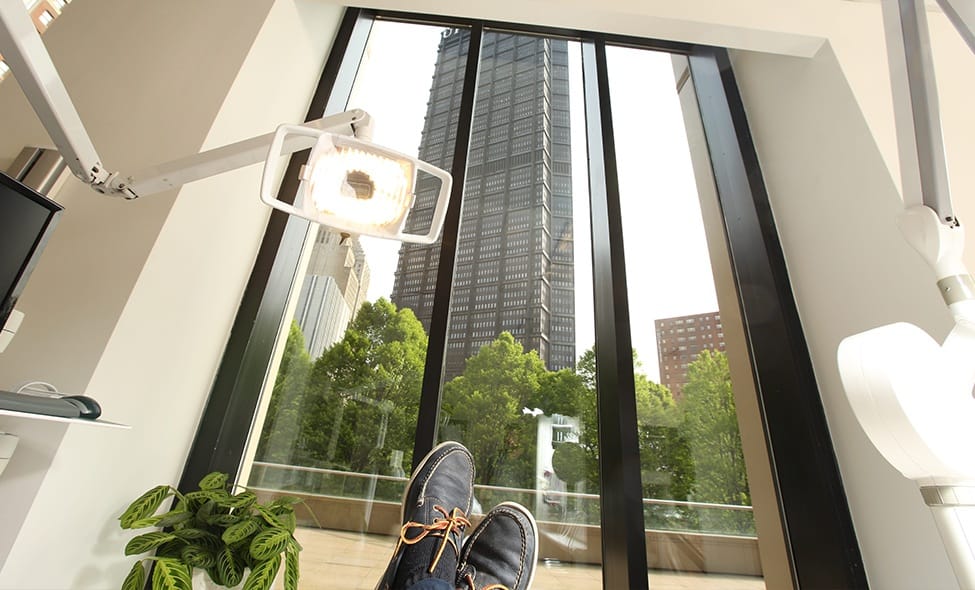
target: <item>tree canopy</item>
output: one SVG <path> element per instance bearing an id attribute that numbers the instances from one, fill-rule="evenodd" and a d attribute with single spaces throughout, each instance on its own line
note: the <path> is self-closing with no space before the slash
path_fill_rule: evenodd
<path id="1" fill-rule="evenodd" d="M 688 437 L 697 471 L 697 480 L 693 490 L 697 501 L 732 504 L 750 504 L 750 499 L 733 393 L 726 354 L 705 349 L 688 367 L 688 380 L 684 388 L 682 427 Z"/>
<path id="2" fill-rule="evenodd" d="M 427 337 L 420 322 L 410 309 L 399 309 L 385 298 L 362 306 L 341 340 L 328 349 L 311 364 L 300 402 L 301 418 L 295 430 L 289 433 L 297 448 L 293 455 L 295 464 L 370 473 L 383 473 L 394 470 L 389 464 L 393 449 L 403 452 L 402 466 L 408 470 L 412 453 L 420 388 L 427 345 Z M 290 372 L 279 371 L 271 406 L 278 408 L 279 386 L 291 380 Z M 286 345 L 285 356 L 296 355 L 293 347 Z M 270 419 L 265 422 L 265 431 L 275 427 Z M 258 458 L 273 460 L 259 449 Z"/>
<path id="3" fill-rule="evenodd" d="M 399 309 L 385 298 L 362 306 L 342 338 L 317 359 L 309 359 L 298 325 L 291 325 L 257 452 L 258 460 L 363 473 L 395 474 L 410 468 L 427 343 L 425 330 L 410 309 Z M 568 478 L 574 490 L 598 491 L 597 379 L 594 347 L 583 353 L 575 370 L 548 371 L 536 351 L 528 350 L 506 331 L 467 360 L 464 372 L 443 385 L 440 438 L 462 441 L 473 453 L 479 484 L 536 490 L 543 487 L 537 471 L 538 409 L 549 417 L 560 415 L 578 419 L 578 443 L 554 443 L 553 469 Z M 704 351 L 688 367 L 688 379 L 679 402 L 664 385 L 650 381 L 633 352 L 640 465 L 644 497 L 732 504 L 750 504 L 727 358 L 722 352 Z M 710 525 L 748 530 L 750 519 L 746 512 L 709 518 Z M 658 515 L 654 507 L 647 513 L 647 526 L 664 526 L 676 511 L 662 504 Z M 678 509 L 684 526 L 698 525 L 699 512 Z"/>
<path id="4" fill-rule="evenodd" d="M 478 483 L 535 488 L 537 423 L 533 417 L 522 410 L 540 408 L 548 415 L 556 413 L 575 415 L 584 391 L 581 379 L 570 370 L 548 371 L 535 350 L 526 351 L 509 332 L 502 332 L 496 339 L 467 360 L 464 373 L 444 385 L 443 411 L 448 420 L 444 435 L 461 441 L 471 450 L 476 462 Z"/>

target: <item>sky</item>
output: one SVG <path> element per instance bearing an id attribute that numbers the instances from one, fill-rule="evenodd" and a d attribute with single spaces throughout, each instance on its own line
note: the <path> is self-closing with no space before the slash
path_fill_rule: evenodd
<path id="1" fill-rule="evenodd" d="M 624 227 L 623 231 L 632 338 L 645 374 L 659 382 L 654 319 L 718 311 L 699 203 L 669 54 L 610 46 L 607 51 Z M 348 106 L 367 110 L 374 118 L 373 142 L 409 154 L 416 154 L 427 104 L 441 28 L 376 21 Z M 587 161 L 582 91 L 580 44 L 569 42 L 576 284 L 576 325 L 577 357 L 592 345 L 594 339 Z M 388 240 L 361 238 L 371 270 L 368 300 L 390 296 L 400 244 Z"/>

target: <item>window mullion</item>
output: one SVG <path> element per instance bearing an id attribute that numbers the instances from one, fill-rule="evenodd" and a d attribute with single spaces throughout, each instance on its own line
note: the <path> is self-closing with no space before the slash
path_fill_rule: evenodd
<path id="1" fill-rule="evenodd" d="M 630 323 L 627 297 L 619 187 L 610 101 L 605 41 L 599 39 L 582 41 L 583 78 L 589 163 L 594 298 L 595 344 L 599 445 L 599 467 L 604 588 L 627 588 L 635 590 L 648 588 L 646 542 L 643 519 L 633 517 L 643 513 L 641 480 Z"/>
<path id="2" fill-rule="evenodd" d="M 456 131 L 456 139 L 450 170 L 453 181 L 449 203 L 442 231 L 439 260 L 426 358 L 419 405 L 417 427 L 413 455 L 414 467 L 436 445 L 437 423 L 441 402 L 441 388 L 446 356 L 451 293 L 466 176 L 468 153 L 472 129 L 475 98 L 478 76 L 483 25 L 476 23 L 471 26 L 469 44 Z"/>

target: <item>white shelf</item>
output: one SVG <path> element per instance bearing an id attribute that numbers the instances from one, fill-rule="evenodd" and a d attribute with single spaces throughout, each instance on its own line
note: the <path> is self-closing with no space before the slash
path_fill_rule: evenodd
<path id="1" fill-rule="evenodd" d="M 0 409 L 0 416 L 9 416 L 19 418 L 68 423 L 123 429 L 131 429 L 131 426 L 102 420 L 98 419 L 94 420 L 78 418 L 71 418 L 56 416 L 52 416 L 41 414 Z"/>

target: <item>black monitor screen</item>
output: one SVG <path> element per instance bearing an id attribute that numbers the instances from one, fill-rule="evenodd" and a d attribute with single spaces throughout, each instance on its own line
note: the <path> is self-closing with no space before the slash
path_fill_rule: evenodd
<path id="1" fill-rule="evenodd" d="M 62 207 L 19 182 L 0 172 L 0 328 L 5 324 L 48 238 Z"/>

